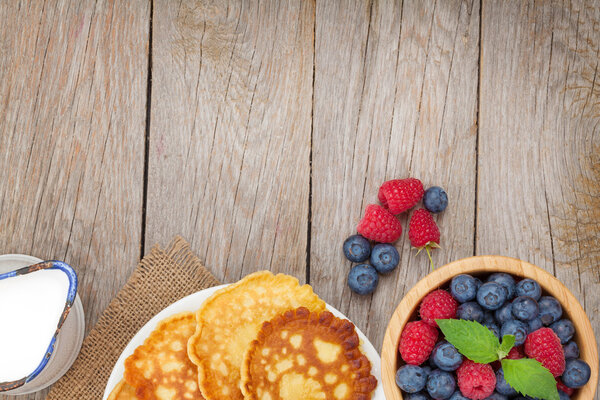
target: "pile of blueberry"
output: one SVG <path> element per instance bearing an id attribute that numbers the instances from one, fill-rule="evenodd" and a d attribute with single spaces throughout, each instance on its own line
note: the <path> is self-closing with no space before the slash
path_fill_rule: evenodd
<path id="1" fill-rule="evenodd" d="M 445 399 L 457 400 L 468 399 L 529 399 L 518 394 L 506 381 L 499 363 L 490 364 L 492 377 L 489 392 L 482 397 L 472 396 L 461 384 L 461 379 L 466 381 L 470 378 L 460 377 L 460 371 L 465 367 L 464 363 L 472 363 L 458 352 L 454 346 L 443 339 L 443 335 L 438 336 L 436 325 L 431 323 L 431 315 L 452 315 L 457 319 L 476 321 L 485 326 L 500 340 L 505 335 L 515 335 L 515 346 L 507 358 L 516 359 L 527 357 L 537 359 L 554 374 L 561 400 L 569 399 L 576 389 L 585 385 L 590 378 L 591 372 L 589 365 L 579 358 L 579 347 L 574 340 L 575 328 L 572 322 L 563 315 L 563 310 L 558 300 L 543 293 L 539 284 L 531 279 L 516 280 L 508 273 L 492 273 L 483 283 L 479 278 L 465 274 L 454 276 L 447 290 L 436 290 L 425 298 L 419 310 L 421 320 L 410 323 L 404 329 L 400 343 L 400 353 L 406 364 L 397 371 L 396 383 L 406 393 L 404 398 L 410 400 Z M 557 351 L 550 355 L 544 341 L 555 334 Z M 411 339 L 409 329 L 415 332 Z M 425 305 L 428 296 L 431 300 Z"/>
<path id="2" fill-rule="evenodd" d="M 353 262 L 362 263 L 352 268 L 348 276 L 348 284 L 351 290 L 359 294 L 364 295 L 372 293 L 376 288 L 379 280 L 378 273 L 383 274 L 389 273 L 396 268 L 399 262 L 399 254 L 397 250 L 393 245 L 385 243 L 375 244 L 371 249 L 371 244 L 367 239 L 360 235 L 356 234 L 349 237 L 344 241 L 343 248 L 344 253 L 347 259 Z M 370 264 L 363 263 L 369 259 Z"/>
<path id="3" fill-rule="evenodd" d="M 523 279 L 517 283 L 511 275 L 504 273 L 493 273 L 484 284 L 477 278 L 465 274 L 456 276 L 451 282 L 450 291 L 453 297 L 461 304 L 457 310 L 457 319 L 475 320 L 487 327 L 500 339 L 503 335 L 514 335 L 516 340 L 515 347 L 523 344 L 528 334 L 544 326 L 550 326 L 560 339 L 562 344 L 569 343 L 575 332 L 572 322 L 567 319 L 561 319 L 563 310 L 560 304 L 553 296 L 542 296 L 542 291 L 540 285 L 532 279 Z"/>

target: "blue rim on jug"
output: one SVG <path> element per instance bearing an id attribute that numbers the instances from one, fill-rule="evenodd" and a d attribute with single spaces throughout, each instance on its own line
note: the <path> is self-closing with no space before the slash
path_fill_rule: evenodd
<path id="1" fill-rule="evenodd" d="M 45 270 L 52 269 L 59 270 L 65 273 L 69 282 L 69 286 L 65 306 L 57 324 L 57 328 L 53 336 L 42 360 L 35 370 L 27 376 L 16 381 L 4 382 L 0 382 L 0 392 L 11 390 L 15 389 L 34 379 L 44 368 L 49 361 L 54 349 L 56 339 L 65 320 L 71 308 L 76 297 L 78 281 L 76 273 L 71 266 L 61 261 L 54 260 L 50 260 L 11 271 L 0 275 L 0 280 L 27 274 L 41 270 Z"/>

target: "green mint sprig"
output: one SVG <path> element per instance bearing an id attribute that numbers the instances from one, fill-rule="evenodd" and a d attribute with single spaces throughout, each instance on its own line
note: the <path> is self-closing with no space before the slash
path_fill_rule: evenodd
<path id="1" fill-rule="evenodd" d="M 477 363 L 488 364 L 500 359 L 504 373 L 504 378 L 511 387 L 521 394 L 544 400 L 559 400 L 556 382 L 552 374 L 536 360 L 524 358 L 517 360 L 504 359 L 515 344 L 515 335 L 504 335 L 501 343 L 495 335 L 486 327 L 475 321 L 471 321 L 452 319 L 437 319 L 436 321 L 447 341 L 454 345 L 461 354 L 472 361 Z"/>
<path id="2" fill-rule="evenodd" d="M 504 377 L 511 387 L 521 394 L 536 398 L 548 400 L 559 400 L 558 392 L 555 379 L 548 369 L 544 368 L 541 363 L 534 359 L 523 358 L 517 360 L 503 359 L 501 362 L 504 373 Z"/>

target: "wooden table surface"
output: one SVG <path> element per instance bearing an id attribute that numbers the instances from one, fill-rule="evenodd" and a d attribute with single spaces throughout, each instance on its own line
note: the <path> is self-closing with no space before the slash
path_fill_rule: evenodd
<path id="1" fill-rule="evenodd" d="M 351 264 L 343 258 L 341 243 L 354 229 L 367 204 L 376 202 L 378 186 L 386 179 L 412 176 L 447 189 L 451 201 L 447 211 L 438 217 L 442 248 L 432 256 L 437 265 L 475 254 L 501 254 L 525 259 L 555 274 L 581 300 L 598 334 L 600 321 L 600 1 L 369 1 L 302 0 L 249 2 L 140 0 L 0 1 L 0 252 L 66 260 L 77 269 L 88 331 L 139 261 L 155 242 L 166 245 L 175 234 L 182 234 L 217 278 L 229 283 L 261 268 L 291 274 L 310 284 L 322 298 L 342 311 L 380 348 L 388 319 L 405 292 L 429 271 L 427 258 L 411 249 L 407 237 L 407 218 L 401 218 L 406 232 L 397 243 L 402 265 L 382 280 L 373 296 L 352 295 L 345 282 Z M 44 393 L 21 398 L 43 399 Z"/>

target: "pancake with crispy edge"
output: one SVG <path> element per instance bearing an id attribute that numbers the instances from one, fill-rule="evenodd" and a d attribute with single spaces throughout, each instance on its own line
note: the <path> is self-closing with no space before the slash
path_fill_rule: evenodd
<path id="1" fill-rule="evenodd" d="M 187 342 L 196 329 L 196 322 L 194 312 L 183 312 L 162 320 L 141 346 L 136 349 L 133 354 L 126 359 L 124 377 L 128 384 L 135 388 L 137 397 L 142 400 L 202 399 L 197 383 L 197 369 L 187 356 Z"/>
<path id="2" fill-rule="evenodd" d="M 263 323 L 288 310 L 303 306 L 313 311 L 321 311 L 325 309 L 325 303 L 315 294 L 309 285 L 300 286 L 296 278 L 282 274 L 274 275 L 268 271 L 261 271 L 248 275 L 243 279 L 218 291 L 204 302 L 196 314 L 197 328 L 195 333 L 188 342 L 188 356 L 198 367 L 198 382 L 203 396 L 208 400 L 235 399 L 244 399 L 239 387 L 240 381 L 240 369 L 246 349 L 255 338 Z"/>
<path id="3" fill-rule="evenodd" d="M 360 349 L 360 341 L 353 324 L 348 320 L 338 318 L 328 311 L 312 312 L 302 307 L 295 310 L 290 310 L 263 324 L 255 340 L 251 344 L 246 352 L 241 370 L 241 388 L 245 400 L 318 400 L 322 399 L 347 400 L 368 400 L 377 384 L 376 378 L 371 375 L 371 363 Z"/>
<path id="4" fill-rule="evenodd" d="M 135 393 L 135 388 L 131 387 L 123 378 L 113 389 L 109 395 L 107 400 L 139 400 Z"/>

